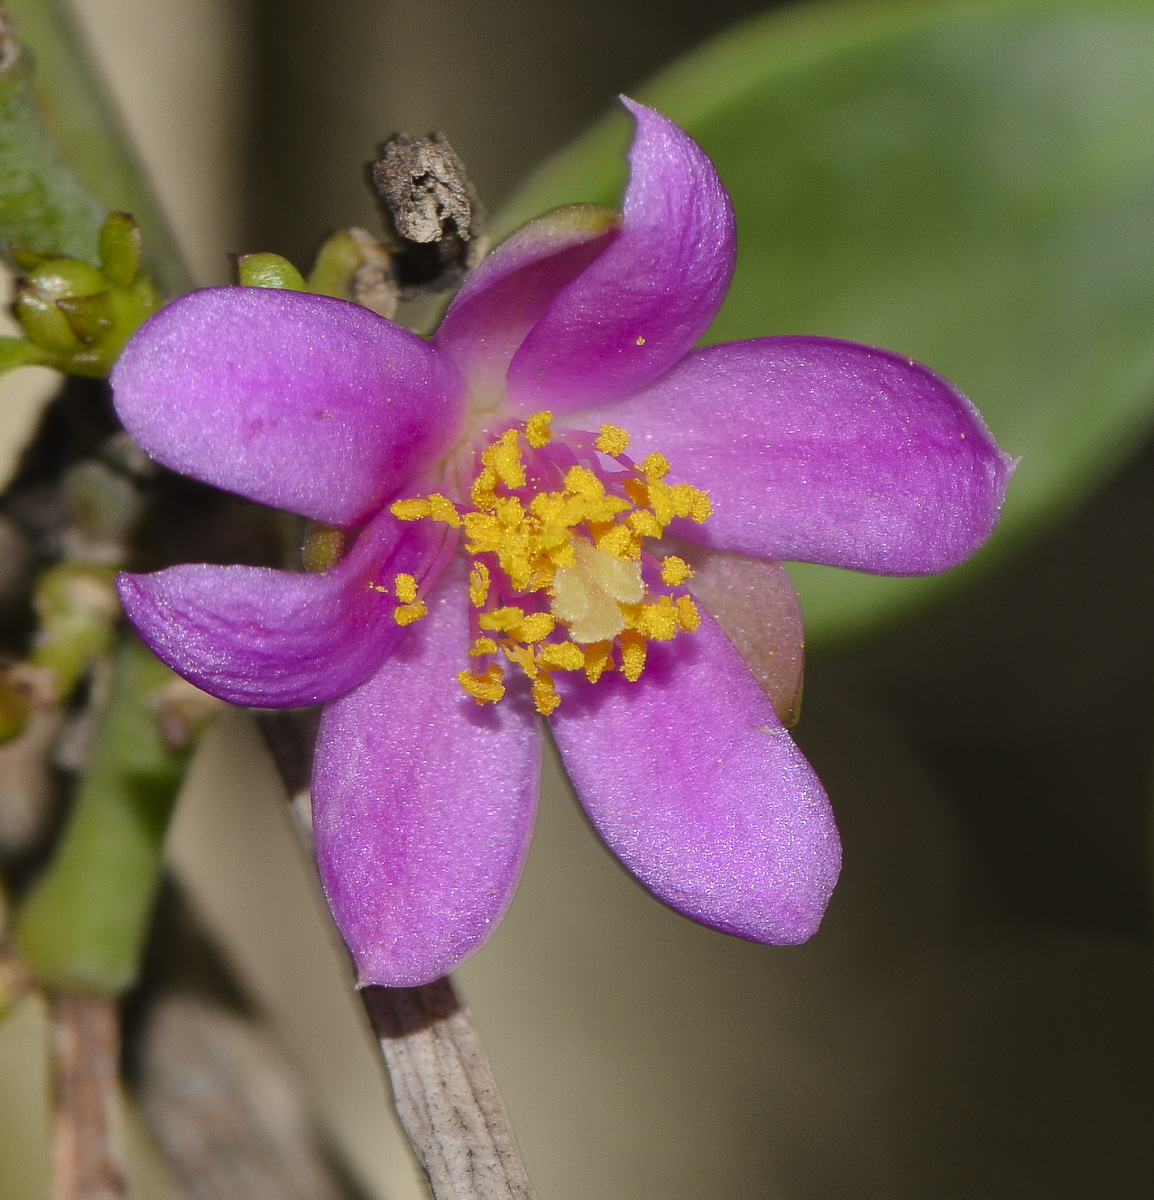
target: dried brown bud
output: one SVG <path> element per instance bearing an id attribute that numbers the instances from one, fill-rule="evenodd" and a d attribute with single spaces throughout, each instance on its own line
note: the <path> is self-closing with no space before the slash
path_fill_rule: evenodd
<path id="1" fill-rule="evenodd" d="M 369 165 L 369 178 L 381 204 L 385 226 L 385 240 L 392 254 L 394 275 L 404 299 L 410 300 L 454 287 L 477 262 L 484 249 L 477 243 L 482 209 L 462 163 L 446 139 L 440 133 L 417 139 L 400 133 L 380 147 L 380 158 Z"/>

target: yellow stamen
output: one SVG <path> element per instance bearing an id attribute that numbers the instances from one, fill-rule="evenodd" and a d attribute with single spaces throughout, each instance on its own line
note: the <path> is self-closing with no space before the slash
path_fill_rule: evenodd
<path id="1" fill-rule="evenodd" d="M 425 602 L 417 599 L 414 603 L 399 605 L 394 609 L 393 617 L 396 623 L 402 626 L 406 626 L 427 615 L 428 610 Z"/>
<path id="2" fill-rule="evenodd" d="M 472 605 L 477 608 L 481 608 L 487 600 L 491 577 L 489 569 L 485 564 L 475 560 L 470 571 L 469 584 L 469 592 Z"/>
<path id="3" fill-rule="evenodd" d="M 642 469 L 646 476 L 647 482 L 651 483 L 655 479 L 661 479 L 670 472 L 671 467 L 664 455 L 655 452 L 647 455 L 642 462 Z"/>
<path id="4" fill-rule="evenodd" d="M 701 619 L 696 605 L 690 597 L 683 595 L 676 599 L 675 603 L 678 613 L 678 621 L 681 628 L 687 632 L 693 632 L 699 628 Z"/>
<path id="5" fill-rule="evenodd" d="M 548 411 L 543 411 L 532 415 L 526 423 L 526 438 L 530 446 L 536 449 L 548 444 L 552 439 L 551 425 L 552 413 Z"/>
<path id="6" fill-rule="evenodd" d="M 540 647 L 536 657 L 541 667 L 549 669 L 572 670 L 582 670 L 586 664 L 585 654 L 578 645 L 568 642 L 548 643 Z"/>
<path id="7" fill-rule="evenodd" d="M 628 433 L 622 428 L 609 424 L 600 425 L 600 434 L 595 443 L 598 451 L 615 457 L 624 453 L 630 441 Z"/>
<path id="8" fill-rule="evenodd" d="M 403 521 L 411 521 L 430 516 L 431 507 L 428 500 L 423 498 L 413 498 L 396 502 L 389 508 L 392 515 Z"/>
<path id="9" fill-rule="evenodd" d="M 532 685 L 532 693 L 535 706 L 538 712 L 547 716 L 554 712 L 560 703 L 560 697 L 550 676 L 543 671 Z"/>
<path id="10" fill-rule="evenodd" d="M 461 671 L 458 675 L 458 681 L 461 687 L 480 704 L 498 702 L 505 693 L 502 669 L 493 663 L 482 676 L 467 670 Z"/>
<path id="11" fill-rule="evenodd" d="M 629 682 L 636 682 L 640 677 L 644 668 L 646 657 L 646 643 L 643 637 L 634 631 L 627 631 L 621 635 L 621 672 Z"/>
<path id="12" fill-rule="evenodd" d="M 612 647 L 613 643 L 609 641 L 603 641 L 586 647 L 585 652 L 585 669 L 586 675 L 590 682 L 595 683 L 605 671 L 613 669 Z"/>
<path id="13" fill-rule="evenodd" d="M 512 630 L 519 626 L 525 619 L 525 615 L 522 609 L 514 606 L 505 606 L 488 612 L 482 613 L 478 619 L 478 623 L 481 628 L 489 631 L 504 632 Z"/>
<path id="14" fill-rule="evenodd" d="M 641 571 L 645 538 L 659 539 L 673 519 L 705 520 L 711 510 L 707 494 L 690 484 L 666 482 L 671 466 L 663 454 L 649 453 L 638 468 L 623 457 L 630 443 L 625 429 L 603 424 L 594 442 L 598 452 L 618 460 L 623 471 L 603 476 L 595 464 L 562 466 L 568 453 L 533 455 L 554 440 L 551 413 L 544 411 L 507 430 L 480 451 L 481 466 L 469 490 L 469 504 L 457 504 L 441 493 L 396 502 L 391 509 L 402 520 L 430 519 L 463 532 L 463 549 L 474 557 L 468 579 L 469 598 L 477 616 L 469 657 L 482 660 L 501 655 L 531 682 L 534 706 L 543 714 L 553 713 L 561 701 L 552 674 L 557 671 L 582 671 L 594 683 L 607 671 L 620 670 L 627 680 L 636 681 L 644 671 L 649 641 L 664 641 L 699 627 L 701 616 L 690 596 L 649 593 Z M 459 677 L 463 689 L 480 703 L 496 702 L 506 691 L 501 667 L 491 661 L 486 670 L 463 671 Z M 397 575 L 391 588 L 399 601 L 394 618 L 404 625 L 426 614 L 414 576 Z M 684 559 L 667 554 L 659 564 L 664 588 L 680 587 L 693 573 Z M 555 478 L 558 467 L 564 470 L 563 482 L 552 490 L 534 490 L 527 482 L 529 474 Z M 501 605 L 506 596 L 524 602 Z"/>
<path id="15" fill-rule="evenodd" d="M 455 506 L 443 495 L 433 493 L 428 496 L 430 508 L 430 515 L 432 519 L 443 523 L 452 528 L 458 528 L 462 522 Z"/>

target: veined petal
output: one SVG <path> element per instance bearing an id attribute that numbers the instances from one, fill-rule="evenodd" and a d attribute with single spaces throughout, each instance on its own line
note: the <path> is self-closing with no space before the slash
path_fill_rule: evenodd
<path id="1" fill-rule="evenodd" d="M 157 460 L 176 471 L 249 498 L 335 525 L 354 525 L 446 449 L 458 432 L 464 409 L 463 383 L 452 361 L 422 339 L 362 307 L 340 300 L 299 292 L 246 287 L 227 287 L 194 292 L 168 305 L 144 324 L 127 346 L 111 374 L 116 409 L 129 433 Z"/>
<path id="2" fill-rule="evenodd" d="M 528 705 L 510 698 L 481 709 L 460 688 L 456 675 L 468 661 L 469 629 L 464 575 L 454 566 L 429 604 L 429 616 L 413 625 L 398 650 L 366 684 L 326 707 L 319 732 L 312 795 L 318 865 L 334 918 L 356 961 L 361 984 L 416 987 L 453 969 L 490 936 L 510 900 L 524 860 L 535 812 L 540 762 L 540 732 Z"/>
<path id="3" fill-rule="evenodd" d="M 523 415 L 543 408 L 559 412 L 624 396 L 658 377 L 678 360 L 704 332 L 722 304 L 733 270 L 735 254 L 734 219 L 729 199 L 710 161 L 692 139 L 660 113 L 625 98 L 621 101 L 635 117 L 638 126 L 630 155 L 631 176 L 624 200 L 622 229 L 603 253 L 557 295 L 515 354 L 508 374 L 508 407 Z"/>
<path id="4" fill-rule="evenodd" d="M 560 208 L 524 225 L 499 246 L 470 275 L 449 308 L 433 339 L 455 362 L 466 379 L 475 402 L 503 398 L 507 370 L 514 353 L 558 292 L 602 253 L 622 222 L 618 212 L 587 203 Z"/>
<path id="5" fill-rule="evenodd" d="M 651 449 L 665 454 L 672 466 L 671 476 L 708 491 L 714 513 L 701 527 L 678 521 L 677 534 L 721 548 L 781 561 L 808 561 L 891 575 L 925 574 L 945 570 L 967 558 L 986 540 L 997 522 L 1013 461 L 1001 451 L 976 409 L 962 393 L 927 368 L 895 353 L 847 342 L 811 337 L 778 337 L 714 346 L 692 353 L 659 381 L 620 404 L 576 415 L 569 421 L 590 429 L 609 419 L 631 433 L 630 454 L 639 459 Z"/>
<path id="6" fill-rule="evenodd" d="M 755 941 L 786 945 L 804 941 L 816 931 L 840 869 L 840 846 L 828 800 L 814 772 L 780 724 L 769 701 L 734 648 L 712 619 L 705 615 L 697 632 L 651 648 L 643 676 L 635 685 L 614 674 L 592 685 L 581 679 L 567 679 L 561 705 L 551 720 L 554 736 L 581 803 L 611 850 L 650 891 L 680 912 L 704 924 Z"/>
<path id="7" fill-rule="evenodd" d="M 172 567 L 150 575 L 121 574 L 117 584 L 126 614 L 150 649 L 170 667 L 205 691 L 234 704 L 267 707 L 298 707 L 322 702 L 349 691 L 372 674 L 405 632 L 392 618 L 396 602 L 388 586 L 398 571 L 411 573 L 428 552 L 429 532 L 402 526 L 386 512 L 364 530 L 350 555 L 325 574 L 296 573 L 256 567 L 195 564 Z"/>

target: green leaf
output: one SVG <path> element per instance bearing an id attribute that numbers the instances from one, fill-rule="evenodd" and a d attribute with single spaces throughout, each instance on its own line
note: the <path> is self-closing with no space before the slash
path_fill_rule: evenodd
<path id="1" fill-rule="evenodd" d="M 95 263 L 100 220 L 109 209 L 133 214 L 143 232 L 145 266 L 165 295 L 176 296 L 193 286 L 172 233 L 141 164 L 126 135 L 112 99 L 91 62 L 67 4 L 59 0 L 7 0 L 4 6 L 11 16 L 17 37 L 36 66 L 27 84 L 32 103 L 52 145 L 84 188 L 102 204 L 91 234 L 80 244 L 46 247 Z M 16 238 L 30 249 L 45 249 L 45 244 Z"/>
<path id="2" fill-rule="evenodd" d="M 26 53 L 22 50 L 0 73 L 0 251 L 7 257 L 9 244 L 14 242 L 33 251 L 61 254 L 90 262 L 96 259 L 98 232 L 106 213 L 101 203 L 85 189 L 62 158 L 44 130 L 28 95 Z"/>
<path id="3" fill-rule="evenodd" d="M 158 693 L 176 677 L 132 637 L 124 637 L 117 657 L 112 693 L 87 777 L 81 786 L 52 862 L 17 914 L 14 933 L 22 954 L 43 983 L 61 989 L 118 994 L 134 983 L 159 876 L 163 840 L 188 754 L 171 750 L 163 739 L 158 710 Z"/>
<path id="4" fill-rule="evenodd" d="M 960 583 L 1047 526 L 1096 485 L 1137 446 L 1154 419 L 1154 6 L 1147 0 L 1001 3 L 862 3 L 801 6 L 739 26 L 665 71 L 637 94 L 684 126 L 708 150 L 733 198 L 738 219 L 739 263 L 729 298 L 705 340 L 725 341 L 775 333 L 823 334 L 886 346 L 926 362 L 959 384 L 976 401 L 1004 448 L 1023 459 L 1010 487 L 1002 528 L 972 565 L 930 581 L 881 579 L 804 565 L 796 568 L 812 644 L 825 645 L 874 630 Z M 611 202 L 619 196 L 630 129 L 624 115 L 614 114 L 535 173 L 498 221 L 499 234 L 553 206 L 580 200 Z"/>

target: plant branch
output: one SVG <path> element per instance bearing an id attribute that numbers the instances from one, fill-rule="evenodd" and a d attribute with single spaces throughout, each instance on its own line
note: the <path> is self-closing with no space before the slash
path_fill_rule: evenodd
<path id="1" fill-rule="evenodd" d="M 119 1023 L 115 1002 L 107 997 L 64 993 L 56 996 L 53 1003 L 57 1066 L 57 1107 L 54 1158 L 54 1200 L 120 1200 L 128 1191 L 117 1125 L 118 1091 Z"/>

